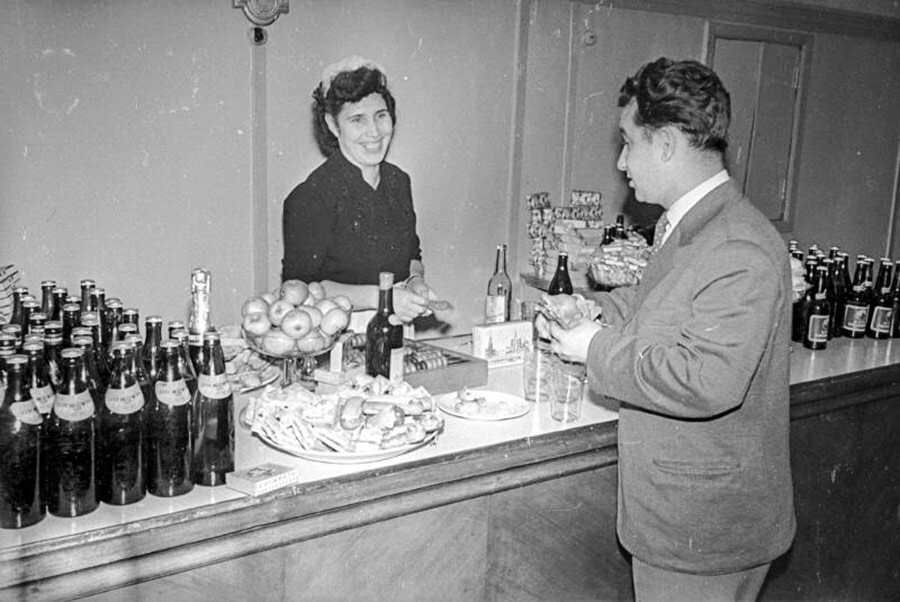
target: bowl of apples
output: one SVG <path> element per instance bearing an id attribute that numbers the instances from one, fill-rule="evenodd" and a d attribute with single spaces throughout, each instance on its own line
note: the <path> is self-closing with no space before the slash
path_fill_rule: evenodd
<path id="1" fill-rule="evenodd" d="M 314 358 L 331 350 L 349 324 L 352 305 L 348 297 L 341 295 L 328 297 L 322 284 L 318 282 L 306 283 L 300 280 L 286 280 L 274 291 L 252 296 L 242 304 L 242 335 L 248 346 L 260 354 L 291 361 L 285 361 L 282 385 L 290 384 L 295 366 L 294 360 L 302 358 L 307 369 Z"/>

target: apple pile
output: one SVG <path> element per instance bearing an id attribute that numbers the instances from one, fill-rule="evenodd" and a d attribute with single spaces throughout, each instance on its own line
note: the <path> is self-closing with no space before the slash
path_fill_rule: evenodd
<path id="1" fill-rule="evenodd" d="M 274 292 L 266 292 L 247 299 L 242 306 L 242 328 L 246 336 L 255 347 L 268 355 L 286 357 L 317 353 L 329 348 L 337 337 L 349 324 L 352 305 L 350 299 L 342 294 L 328 298 L 322 284 L 318 282 L 306 283 L 297 279 L 284 281 Z"/>

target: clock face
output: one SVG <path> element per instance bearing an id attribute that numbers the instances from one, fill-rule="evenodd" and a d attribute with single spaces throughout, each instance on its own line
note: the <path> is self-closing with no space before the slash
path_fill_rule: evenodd
<path id="1" fill-rule="evenodd" d="M 234 0 L 234 8 L 242 8 L 245 14 L 251 22 L 257 25 L 264 26 L 270 25 L 277 19 L 280 14 L 289 12 L 289 7 L 288 0 Z"/>

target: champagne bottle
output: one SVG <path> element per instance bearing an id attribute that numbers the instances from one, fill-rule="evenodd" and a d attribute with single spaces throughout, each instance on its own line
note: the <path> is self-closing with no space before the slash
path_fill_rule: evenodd
<path id="1" fill-rule="evenodd" d="M 559 254 L 557 267 L 548 289 L 549 295 L 564 294 L 573 295 L 573 287 L 569 276 L 568 267 L 568 254 L 565 252 L 560 252 Z"/>
<path id="2" fill-rule="evenodd" d="M 204 348 L 204 335 L 215 330 L 211 322 L 209 298 L 211 286 L 211 274 L 209 270 L 197 268 L 192 271 L 191 280 L 191 302 L 187 322 L 189 337 L 190 355 L 195 371 L 199 374 L 201 370 L 201 365 L 206 363 L 205 358 L 201 359 L 200 355 Z"/>
<path id="3" fill-rule="evenodd" d="M 380 375 L 395 381 L 402 380 L 403 374 L 403 330 L 401 325 L 391 323 L 389 319 L 393 312 L 393 290 L 394 274 L 390 272 L 380 272 L 379 277 L 379 299 L 377 312 L 368 323 L 366 333 L 366 373 L 372 376 Z"/>
<path id="4" fill-rule="evenodd" d="M 821 350 L 826 348 L 828 339 L 829 321 L 831 309 L 826 290 L 827 282 L 827 268 L 823 266 L 818 268 L 814 282 L 814 292 L 810 303 L 807 308 L 806 328 L 803 340 L 804 347 L 814 350 Z"/>
<path id="5" fill-rule="evenodd" d="M 30 396 L 27 380 L 27 358 L 20 355 L 13 355 L 5 360 L 7 375 L 7 385 L 0 403 L 0 528 L 22 528 L 38 523 L 45 517 L 45 511 L 41 496 L 41 475 L 43 427 L 43 420 Z"/>
<path id="6" fill-rule="evenodd" d="M 84 352 L 76 347 L 62 350 L 63 372 L 61 386 L 52 410 L 48 428 L 50 439 L 48 465 L 48 509 L 51 514 L 62 517 L 74 517 L 92 512 L 98 505 L 96 486 L 96 440 L 95 405 L 84 378 L 83 361 Z"/>
<path id="7" fill-rule="evenodd" d="M 220 336 L 214 332 L 206 332 L 204 336 L 204 347 L 202 355 L 204 361 L 198 376 L 198 389 L 192 401 L 194 419 L 192 478 L 195 484 L 213 486 L 225 484 L 225 474 L 234 470 L 234 442 L 233 397 L 231 386 L 226 374 L 224 356 L 220 341 Z"/>
<path id="8" fill-rule="evenodd" d="M 507 273 L 507 248 L 505 244 L 499 244 L 496 251 L 495 270 L 488 283 L 485 312 L 485 324 L 508 322 L 510 317 L 511 291 L 512 287 L 510 278 Z"/>
<path id="9" fill-rule="evenodd" d="M 869 338 L 880 339 L 890 338 L 893 309 L 893 303 L 891 295 L 891 279 L 893 268 L 893 263 L 890 258 L 882 257 L 880 261 L 878 275 L 873 288 L 869 308 L 869 313 L 866 328 L 866 334 Z"/>
<path id="10" fill-rule="evenodd" d="M 98 494 L 101 501 L 114 505 L 124 505 L 136 502 L 144 498 L 146 491 L 146 476 L 144 452 L 144 409 L 147 401 L 132 370 L 131 346 L 121 341 L 113 346 L 113 363 L 109 384 L 98 412 L 100 450 L 98 469 Z"/>
<path id="11" fill-rule="evenodd" d="M 148 490 L 152 495 L 166 497 L 182 495 L 192 490 L 193 484 L 191 472 L 192 456 L 192 418 L 191 395 L 181 371 L 183 359 L 179 341 L 167 340 L 161 344 L 163 360 L 153 388 L 153 397 L 148 410 L 148 452 L 147 456 L 148 476 Z"/>

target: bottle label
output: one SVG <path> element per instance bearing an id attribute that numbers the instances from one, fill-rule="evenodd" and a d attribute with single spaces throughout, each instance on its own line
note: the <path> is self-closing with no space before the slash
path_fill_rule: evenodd
<path id="1" fill-rule="evenodd" d="M 10 410 L 14 417 L 21 422 L 33 425 L 38 425 L 42 423 L 42 417 L 33 401 L 20 401 L 18 402 L 13 402 L 10 407 Z"/>
<path id="2" fill-rule="evenodd" d="M 105 403 L 110 412 L 122 415 L 127 415 L 139 411 L 143 408 L 145 401 L 144 397 L 139 385 L 136 383 L 123 389 L 111 388 L 107 389 L 105 399 Z"/>
<path id="3" fill-rule="evenodd" d="M 489 295 L 486 297 L 485 310 L 485 323 L 489 324 L 506 322 L 508 318 L 506 310 L 506 297 L 503 295 Z"/>
<path id="4" fill-rule="evenodd" d="M 95 410 L 93 401 L 89 392 L 86 390 L 73 395 L 65 394 L 57 394 L 53 407 L 53 412 L 60 418 L 66 420 L 75 422 L 87 419 L 94 416 Z"/>
<path id="5" fill-rule="evenodd" d="M 30 391 L 32 399 L 38 411 L 42 414 L 49 414 L 53 406 L 55 398 L 55 393 L 50 385 L 46 385 L 42 387 L 32 387 Z"/>
<path id="6" fill-rule="evenodd" d="M 223 399 L 232 394 L 231 386 L 226 374 L 211 375 L 203 374 L 198 375 L 198 389 L 201 394 L 210 399 Z"/>
<path id="7" fill-rule="evenodd" d="M 889 334 L 891 330 L 891 325 L 893 318 L 893 307 L 888 307 L 877 306 L 872 309 L 871 325 L 870 323 L 871 329 L 875 332 L 885 334 Z"/>
<path id="8" fill-rule="evenodd" d="M 828 338 L 829 322 L 829 315 L 810 315 L 809 317 L 807 337 L 808 337 L 809 341 L 817 343 L 827 342 Z"/>
<path id="9" fill-rule="evenodd" d="M 391 349 L 389 376 L 389 380 L 396 383 L 403 382 L 403 367 L 405 355 L 404 347 Z"/>
<path id="10" fill-rule="evenodd" d="M 172 407 L 182 406 L 190 402 L 191 397 L 184 379 L 180 379 L 174 382 L 162 381 L 155 382 L 155 394 L 157 399 L 161 402 Z"/>
<path id="11" fill-rule="evenodd" d="M 866 325 L 868 318 L 868 306 L 862 305 L 856 305 L 848 303 L 845 308 L 843 324 L 844 330 L 853 333 L 861 332 L 865 331 Z"/>

